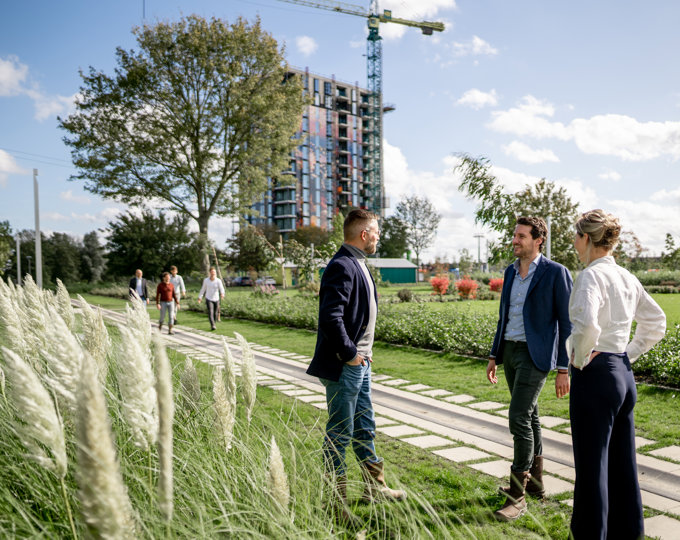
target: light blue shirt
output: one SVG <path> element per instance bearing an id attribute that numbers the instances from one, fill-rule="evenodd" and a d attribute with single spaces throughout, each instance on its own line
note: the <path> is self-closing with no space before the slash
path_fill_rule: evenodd
<path id="1" fill-rule="evenodd" d="M 530 264 L 529 270 L 526 277 L 522 278 L 519 273 L 520 265 L 519 260 L 516 260 L 513 265 L 516 273 L 511 288 L 508 317 L 508 320 L 505 331 L 504 339 L 510 341 L 517 341 L 526 342 L 526 339 L 523 316 L 523 308 L 528 290 L 535 271 L 542 255 L 540 253 Z"/>

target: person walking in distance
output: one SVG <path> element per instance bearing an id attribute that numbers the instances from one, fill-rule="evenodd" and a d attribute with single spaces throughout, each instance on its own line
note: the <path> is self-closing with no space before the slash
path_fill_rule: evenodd
<path id="1" fill-rule="evenodd" d="M 581 262 L 587 266 L 577 277 L 570 300 L 569 313 L 573 327 L 567 345 L 572 367 L 571 372 L 570 416 L 575 468 L 575 484 L 571 532 L 575 540 L 594 539 L 638 540 L 644 538 L 643 510 L 637 472 L 634 415 L 637 392 L 631 365 L 639 356 L 653 347 L 665 335 L 666 319 L 663 311 L 644 289 L 636 277 L 618 265 L 611 254 L 618 241 L 621 229 L 618 219 L 598 208 L 582 214 L 575 226 L 574 246 Z M 629 343 L 633 319 L 637 322 L 633 338 Z"/>
<path id="2" fill-rule="evenodd" d="M 172 283 L 174 287 L 177 300 L 175 316 L 174 324 L 177 325 L 177 312 L 179 311 L 180 303 L 180 297 L 182 298 L 186 297 L 186 290 L 184 282 L 182 276 L 178 274 L 178 270 L 176 266 L 170 266 L 170 283 Z"/>
<path id="3" fill-rule="evenodd" d="M 518 217 L 512 240 L 513 253 L 517 259 L 505 271 L 499 311 L 499 319 L 486 372 L 488 380 L 493 384 L 497 383 L 497 366 L 503 363 L 505 376 L 511 395 L 509 414 L 509 426 L 514 442 L 514 454 L 510 474 L 510 486 L 501 490 L 506 496 L 506 502 L 495 513 L 496 518 L 503 521 L 512 521 L 523 515 L 527 510 L 526 493 L 543 499 L 545 492 L 543 485 L 543 454 L 538 402 L 538 398 L 549 372 L 557 367 L 558 372 L 555 383 L 557 397 L 561 398 L 569 392 L 568 361 L 566 340 L 572 330 L 567 310 L 572 286 L 572 276 L 565 267 L 546 258 L 541 252 L 547 236 L 547 227 L 543 219 L 535 217 Z"/>
<path id="4" fill-rule="evenodd" d="M 166 312 L 168 315 L 168 334 L 174 334 L 173 328 L 174 320 L 175 306 L 180 304 L 175 291 L 174 286 L 170 281 L 170 273 L 165 271 L 162 275 L 162 281 L 157 285 L 156 298 L 157 309 L 160 310 L 159 324 L 158 327 L 160 333 L 164 321 Z"/>
<path id="5" fill-rule="evenodd" d="M 213 332 L 216 328 L 217 314 L 220 308 L 220 299 L 224 299 L 225 290 L 222 281 L 216 277 L 216 269 L 212 266 L 209 271 L 209 277 L 205 278 L 199 293 L 198 301 L 199 305 L 203 297 L 205 297 L 211 329 Z"/>
<path id="6" fill-rule="evenodd" d="M 147 281 L 146 279 L 142 277 L 143 273 L 141 269 L 137 269 L 135 272 L 135 276 L 130 280 L 129 287 L 129 294 L 131 298 L 134 296 L 135 292 L 139 298 L 148 305 L 149 303 L 149 293 Z"/>
<path id="7" fill-rule="evenodd" d="M 384 461 L 377 456 L 374 443 L 376 425 L 371 397 L 371 376 L 372 350 L 377 312 L 377 294 L 375 284 L 366 264 L 366 256 L 375 253 L 380 234 L 376 216 L 364 210 L 352 210 L 344 221 L 344 243 L 327 265 L 320 283 L 318 329 L 316 348 L 307 373 L 319 377 L 326 390 L 327 409 L 329 414 L 323 446 L 324 465 L 332 490 L 332 507 L 336 520 L 345 524 L 354 524 L 357 518 L 347 508 L 345 453 L 350 442 L 359 463 L 365 485 L 363 499 L 370 502 L 378 498 L 390 500 L 405 500 L 405 491 L 390 489 L 384 480 Z"/>

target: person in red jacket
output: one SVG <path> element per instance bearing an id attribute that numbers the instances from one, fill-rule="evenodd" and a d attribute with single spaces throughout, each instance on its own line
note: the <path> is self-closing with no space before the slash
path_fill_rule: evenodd
<path id="1" fill-rule="evenodd" d="M 169 317 L 168 326 L 168 334 L 174 334 L 173 327 L 175 316 L 175 304 L 179 305 L 179 299 L 175 294 L 174 286 L 170 281 L 170 273 L 165 271 L 162 275 L 162 281 L 157 285 L 156 298 L 157 309 L 160 309 L 159 330 L 160 332 L 167 312 Z"/>

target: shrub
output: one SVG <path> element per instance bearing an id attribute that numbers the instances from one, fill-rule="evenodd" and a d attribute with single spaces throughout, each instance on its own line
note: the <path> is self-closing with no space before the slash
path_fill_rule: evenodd
<path id="1" fill-rule="evenodd" d="M 669 285 L 680 286 L 680 270 L 662 270 L 660 271 L 647 271 L 635 272 L 634 274 L 644 286 L 659 285 Z"/>
<path id="2" fill-rule="evenodd" d="M 671 286 L 667 285 L 649 285 L 644 287 L 647 292 L 651 294 L 658 293 L 669 294 L 680 293 L 680 287 Z"/>
<path id="3" fill-rule="evenodd" d="M 494 278 L 489 281 L 489 289 L 494 292 L 501 292 L 503 284 L 503 278 Z"/>
<path id="4" fill-rule="evenodd" d="M 252 295 L 259 298 L 270 298 L 274 297 L 279 294 L 279 290 L 273 285 L 261 284 L 263 285 L 256 285 L 253 289 Z"/>
<path id="5" fill-rule="evenodd" d="M 409 302 L 413 301 L 414 297 L 414 293 L 409 289 L 405 288 L 404 289 L 400 289 L 397 294 L 398 297 L 401 302 Z"/>
<path id="6" fill-rule="evenodd" d="M 309 281 L 303 285 L 298 288 L 299 294 L 303 296 L 318 296 L 320 289 L 320 282 L 313 282 Z"/>
<path id="7" fill-rule="evenodd" d="M 470 299 L 476 298 L 476 295 L 479 284 L 475 281 L 469 278 L 469 276 L 465 276 L 464 278 L 456 282 L 456 287 L 461 298 Z"/>
<path id="8" fill-rule="evenodd" d="M 633 365 L 636 374 L 647 375 L 657 382 L 667 386 L 680 387 L 680 324 L 676 324 L 674 328 L 669 328 L 666 333 L 665 337 L 649 351 L 641 356 Z"/>
<path id="9" fill-rule="evenodd" d="M 430 281 L 431 285 L 433 289 L 433 294 L 437 294 L 441 298 L 445 293 L 446 295 L 449 285 L 449 281 L 448 277 L 442 276 L 438 276 L 436 277 L 432 277 Z"/>

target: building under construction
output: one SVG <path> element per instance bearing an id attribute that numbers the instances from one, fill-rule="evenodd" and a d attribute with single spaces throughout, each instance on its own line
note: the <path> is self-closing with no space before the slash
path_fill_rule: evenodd
<path id="1" fill-rule="evenodd" d="M 287 77 L 301 76 L 305 93 L 311 97 L 311 103 L 305 109 L 297 136 L 301 143 L 291 154 L 290 170 L 283 173 L 281 179 L 274 179 L 270 189 L 262 201 L 252 207 L 259 212 L 259 216 L 248 218 L 252 224 L 273 223 L 285 235 L 299 227 L 313 225 L 329 230 L 333 217 L 339 212 L 346 213 L 348 209 L 355 207 L 365 208 L 381 214 L 383 207 L 383 198 L 380 187 L 376 188 L 368 182 L 366 169 L 368 165 L 369 143 L 368 131 L 371 127 L 368 89 L 312 73 L 307 70 L 291 69 Z"/>

